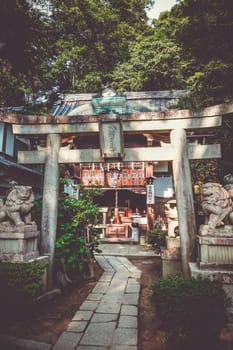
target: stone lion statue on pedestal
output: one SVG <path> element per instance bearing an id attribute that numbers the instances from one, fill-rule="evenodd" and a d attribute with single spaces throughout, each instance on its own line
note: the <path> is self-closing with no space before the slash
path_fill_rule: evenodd
<path id="1" fill-rule="evenodd" d="M 220 226 L 224 226 L 224 224 L 233 224 L 233 204 L 229 192 L 225 189 L 224 189 L 222 185 L 217 183 L 207 183 L 202 186 L 201 195 L 201 204 L 205 217 L 205 225 L 207 225 L 211 228 L 215 228 Z"/>
<path id="2" fill-rule="evenodd" d="M 6 200 L 4 205 L 2 200 L 0 200 L 0 222 L 9 221 L 15 225 L 25 224 L 27 225 L 33 223 L 31 219 L 31 210 L 34 205 L 34 194 L 31 186 L 14 185 L 7 196 Z"/>

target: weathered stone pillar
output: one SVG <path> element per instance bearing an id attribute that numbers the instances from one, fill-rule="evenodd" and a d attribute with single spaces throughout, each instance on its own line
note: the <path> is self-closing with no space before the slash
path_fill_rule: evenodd
<path id="1" fill-rule="evenodd" d="M 170 138 L 171 136 L 171 145 L 174 150 L 173 165 L 173 174 L 176 197 L 177 210 L 178 214 L 179 229 L 181 244 L 181 256 L 182 270 L 185 275 L 189 275 L 190 274 L 188 262 L 194 261 L 194 253 L 195 241 L 196 227 L 192 188 L 190 166 L 189 164 L 188 149 L 186 142 L 186 133 L 184 129 L 176 129 L 171 131 Z"/>
<path id="2" fill-rule="evenodd" d="M 42 225 L 41 229 L 42 233 L 41 246 L 41 255 L 48 255 L 50 259 L 50 262 L 48 270 L 48 291 L 53 287 L 53 276 L 54 254 L 55 242 L 56 238 L 57 222 L 58 205 L 59 183 L 59 168 L 58 159 L 60 144 L 60 136 L 56 134 L 49 134 L 47 137 L 46 156 L 44 176 L 43 196 L 42 213 Z"/>

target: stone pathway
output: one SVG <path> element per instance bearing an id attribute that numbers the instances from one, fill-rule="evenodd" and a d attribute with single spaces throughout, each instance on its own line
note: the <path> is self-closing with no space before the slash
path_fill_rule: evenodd
<path id="1" fill-rule="evenodd" d="M 136 268 L 126 257 L 105 255 L 96 255 L 96 260 L 104 271 L 100 279 L 95 287 L 82 304 L 65 331 L 61 335 L 51 350 L 137 350 L 138 340 L 138 305 L 139 301 L 140 285 L 138 281 L 141 275 L 141 271 Z"/>
<path id="2" fill-rule="evenodd" d="M 156 257 L 154 251 L 143 246 L 131 244 L 111 244 L 107 243 L 99 246 L 103 253 L 95 254 L 96 260 L 104 271 L 100 279 L 95 287 L 77 311 L 67 328 L 60 336 L 54 345 L 36 341 L 9 336 L 0 335 L 0 348 L 10 350 L 106 350 L 137 350 L 138 338 L 138 308 L 140 288 L 139 279 L 142 273 L 125 257 Z"/>

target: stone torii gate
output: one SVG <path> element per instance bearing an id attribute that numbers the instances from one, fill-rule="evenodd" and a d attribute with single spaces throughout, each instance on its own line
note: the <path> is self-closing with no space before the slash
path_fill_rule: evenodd
<path id="1" fill-rule="evenodd" d="M 47 139 L 46 149 L 40 151 L 18 151 L 18 163 L 25 164 L 44 164 L 43 206 L 42 211 L 42 223 L 41 254 L 50 256 L 50 263 L 48 287 L 52 288 L 53 282 L 52 275 L 58 204 L 59 172 L 59 164 L 66 163 L 104 162 L 101 149 L 80 149 L 64 150 L 61 146 L 61 136 L 68 135 L 95 135 L 99 133 L 103 121 L 113 122 L 120 121 L 123 134 L 139 134 L 166 131 L 170 132 L 170 143 L 160 147 L 144 147 L 124 148 L 121 161 L 133 162 L 142 161 L 148 162 L 155 161 L 171 161 L 172 165 L 178 215 L 181 244 L 181 260 L 183 273 L 188 276 L 189 272 L 188 262 L 194 261 L 194 250 L 196 229 L 189 159 L 196 159 L 221 158 L 220 144 L 205 145 L 186 143 L 186 131 L 214 128 L 221 126 L 222 116 L 233 112 L 233 104 L 226 104 L 206 108 L 195 112 L 190 110 L 169 110 L 165 112 L 147 112 L 131 114 L 114 115 L 84 116 L 58 116 L 54 117 L 48 116 L 29 116 L 6 114 L 0 114 L 0 120 L 5 122 L 12 123 L 14 134 L 22 136 L 46 135 Z"/>

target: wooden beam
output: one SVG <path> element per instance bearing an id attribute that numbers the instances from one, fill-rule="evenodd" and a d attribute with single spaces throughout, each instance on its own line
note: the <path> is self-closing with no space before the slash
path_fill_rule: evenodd
<path id="1" fill-rule="evenodd" d="M 176 149 L 169 144 L 162 147 L 153 147 L 131 148 L 125 148 L 123 161 L 169 161 L 173 160 Z M 96 149 L 62 150 L 60 147 L 59 156 L 59 163 L 76 163 L 103 162 L 100 153 L 100 149 Z M 207 145 L 196 145 L 188 144 L 188 153 L 189 159 L 202 159 L 221 158 L 221 152 L 219 144 Z M 46 155 L 46 151 L 18 151 L 18 163 L 23 164 L 41 164 L 45 163 Z"/>

